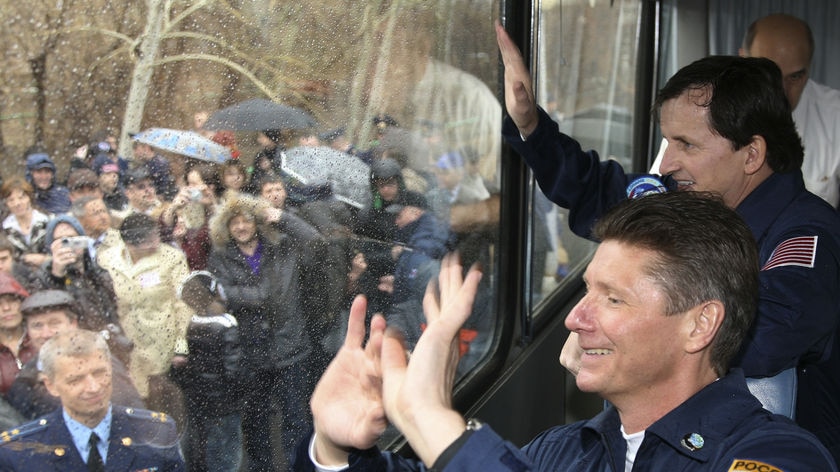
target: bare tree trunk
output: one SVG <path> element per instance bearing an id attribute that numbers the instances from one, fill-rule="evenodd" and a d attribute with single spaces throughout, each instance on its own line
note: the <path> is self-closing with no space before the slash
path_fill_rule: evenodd
<path id="1" fill-rule="evenodd" d="M 165 10 L 165 2 L 161 0 L 146 0 L 147 8 L 147 13 L 145 29 L 140 41 L 135 49 L 136 61 L 131 81 L 123 122 L 121 129 L 119 154 L 127 157 L 131 156 L 131 145 L 127 133 L 140 131 L 144 111 L 155 63 L 159 50 L 165 22 L 168 14 Z"/>
<path id="2" fill-rule="evenodd" d="M 44 124 L 46 120 L 45 112 L 46 108 L 46 90 L 45 86 L 46 82 L 46 62 L 47 56 L 45 51 L 29 60 L 30 69 L 33 77 L 35 92 L 35 97 L 36 119 L 34 125 L 34 144 L 40 145 L 44 143 Z"/>

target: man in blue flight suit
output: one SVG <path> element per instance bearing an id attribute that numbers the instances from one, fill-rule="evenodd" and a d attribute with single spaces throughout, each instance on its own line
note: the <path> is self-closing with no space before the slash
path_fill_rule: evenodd
<path id="1" fill-rule="evenodd" d="M 453 343 L 458 329 L 469 315 L 481 274 L 474 268 L 462 280 L 462 267 L 450 257 L 444 259 L 436 290 L 428 289 L 424 305 L 428 325 L 408 360 L 401 337 L 386 329 L 382 317 L 372 319 L 368 344 L 363 350 L 364 300 L 353 303 L 346 342 L 320 381 L 311 402 L 316 432 L 310 440 L 299 445 L 295 471 L 364 470 L 509 471 L 618 471 L 631 470 L 729 471 L 838 470 L 831 456 L 818 439 L 783 416 L 770 414 L 748 391 L 742 370 L 729 368 L 755 316 L 759 286 L 757 249 L 749 230 L 739 216 L 710 193 L 668 191 L 621 203 L 601 218 L 592 232 L 601 242 L 584 275 L 588 291 L 566 318 L 566 328 L 577 333 L 584 351 L 576 380 L 579 389 L 600 394 L 611 406 L 591 420 L 555 427 L 542 433 L 520 450 L 500 437 L 487 425 L 465 420 L 452 407 L 451 393 L 457 356 Z M 372 448 L 388 419 L 404 434 L 423 464 Z"/>
<path id="2" fill-rule="evenodd" d="M 136 470 L 183 471 L 185 466 L 180 452 L 175 424 L 166 414 L 111 405 L 111 358 L 106 340 L 96 333 L 84 330 L 72 330 L 55 335 L 42 346 L 39 354 L 45 385 L 50 393 L 61 398 L 62 408 L 30 423 L 0 434 L 0 471 L 81 471 L 132 471 Z"/>
<path id="3" fill-rule="evenodd" d="M 760 288 L 756 321 L 733 365 L 741 367 L 747 377 L 769 377 L 789 368 L 797 368 L 798 386 L 795 420 L 816 435 L 840 462 L 840 290 L 840 220 L 835 210 L 805 189 L 802 173 L 803 150 L 784 91 L 780 70 L 769 59 L 710 56 L 680 69 L 663 87 L 654 105 L 663 135 L 669 142 L 660 170 L 664 176 L 628 175 L 613 161 L 600 162 L 595 151 L 583 152 L 575 140 L 559 132 L 557 124 L 535 105 L 532 84 L 520 53 L 502 27 L 497 24 L 497 36 L 505 65 L 506 106 L 509 114 L 503 128 L 504 136 L 533 170 L 543 192 L 556 204 L 570 209 L 569 221 L 572 231 L 589 238 L 593 221 L 617 202 L 651 190 L 696 190 L 716 193 L 745 220 L 759 246 Z"/>

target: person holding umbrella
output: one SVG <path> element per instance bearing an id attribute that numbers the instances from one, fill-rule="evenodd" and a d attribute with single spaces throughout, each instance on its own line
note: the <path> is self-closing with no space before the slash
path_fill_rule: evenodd
<path id="1" fill-rule="evenodd" d="M 266 175 L 270 173 L 279 173 L 280 161 L 276 157 L 286 148 L 282 141 L 283 139 L 282 130 L 278 129 L 266 129 L 258 132 L 257 141 L 262 147 L 255 155 L 248 185 L 245 187 L 245 191 L 255 195 L 259 193 L 259 184 Z"/>
<path id="2" fill-rule="evenodd" d="M 155 151 L 153 147 L 149 144 L 135 140 L 133 147 L 134 158 L 138 161 L 138 165 L 146 168 L 153 182 L 157 194 L 167 201 L 171 201 L 176 194 L 178 190 L 171 172 L 169 161 L 164 157 Z"/>

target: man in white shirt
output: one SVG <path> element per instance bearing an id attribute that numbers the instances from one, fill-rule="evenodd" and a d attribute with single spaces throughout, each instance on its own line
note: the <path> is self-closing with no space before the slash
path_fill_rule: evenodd
<path id="1" fill-rule="evenodd" d="M 805 157 L 802 168 L 807 190 L 823 198 L 836 208 L 840 202 L 840 144 L 837 137 L 840 132 L 840 92 L 810 80 L 809 76 L 814 47 L 813 35 L 807 23 L 798 18 L 783 14 L 773 14 L 761 18 L 752 23 L 748 29 L 739 53 L 743 57 L 765 57 L 775 62 L 782 71 L 785 92 L 793 110 L 793 116 L 805 148 Z"/>

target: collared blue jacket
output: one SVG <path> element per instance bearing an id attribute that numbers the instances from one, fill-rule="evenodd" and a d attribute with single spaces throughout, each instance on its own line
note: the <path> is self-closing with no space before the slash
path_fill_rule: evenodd
<path id="1" fill-rule="evenodd" d="M 735 364 L 743 368 L 748 377 L 772 376 L 788 368 L 798 367 L 797 423 L 815 433 L 840 459 L 840 287 L 840 219 L 832 207 L 805 189 L 801 171 L 784 174 L 773 174 L 743 200 L 736 210 L 748 225 L 757 241 L 762 269 L 760 273 L 760 296 L 756 321 Z M 645 174 L 626 174 L 618 163 L 610 160 L 601 161 L 595 151 L 584 152 L 575 140 L 559 132 L 558 125 L 541 109 L 539 125 L 526 141 L 522 140 L 517 128 L 509 118 L 504 123 L 503 136 L 530 166 L 542 190 L 551 201 L 569 210 L 569 226 L 576 234 L 588 238 L 594 221 L 616 204 L 626 198 L 628 185 Z M 779 257 L 784 248 L 801 242 L 813 259 L 805 264 L 799 256 L 792 260 Z M 676 185 L 669 175 L 659 178 L 669 190 Z"/>
<path id="2" fill-rule="evenodd" d="M 185 470 L 184 460 L 181 456 L 175 422 L 167 415 L 140 409 L 121 407 L 114 405 L 108 452 L 105 462 L 105 471 L 141 471 L 180 472 Z M 9 431 L 0 434 L 0 471 L 78 471 L 87 470 L 84 460 L 80 455 L 64 422 L 61 407 L 53 413 Z"/>
<path id="3" fill-rule="evenodd" d="M 767 472 L 790 471 L 838 471 L 832 457 L 816 438 L 784 417 L 767 412 L 748 391 L 742 372 L 736 368 L 728 375 L 710 384 L 649 427 L 635 458 L 633 471 L 762 471 Z M 520 450 L 502 439 L 487 425 L 474 433 L 441 472 L 514 472 L 537 471 L 623 472 L 626 443 L 620 432 L 620 419 L 616 409 L 611 407 L 592 419 L 553 428 L 542 433 Z M 371 450 L 351 455 L 349 471 L 427 471 L 423 465 L 393 454 Z M 298 460 L 293 471 L 314 471 L 304 450 L 299 449 Z"/>

